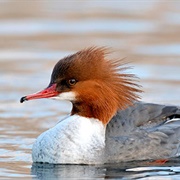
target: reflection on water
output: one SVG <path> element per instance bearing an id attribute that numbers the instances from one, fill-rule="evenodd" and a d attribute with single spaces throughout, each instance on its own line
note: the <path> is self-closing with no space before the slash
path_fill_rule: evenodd
<path id="1" fill-rule="evenodd" d="M 97 1 L 86 1 L 82 2 L 78 1 L 55 1 L 0 1 L 0 77 L 0 128 L 1 132 L 0 137 L 0 179 L 8 179 L 14 177 L 18 178 L 22 177 L 28 179 L 34 178 L 43 179 L 53 178 L 56 179 L 60 178 L 91 179 L 113 179 L 117 178 L 128 179 L 133 179 L 150 177 L 155 179 L 174 178 L 180 179 L 179 171 L 180 167 L 178 158 L 173 160 L 162 166 L 152 166 L 144 162 L 136 162 L 107 165 L 88 166 L 82 165 L 52 165 L 32 164 L 31 155 L 31 151 L 32 145 L 36 137 L 44 131 L 56 124 L 59 120 L 70 112 L 71 106 L 69 102 L 58 102 L 50 100 L 40 100 L 29 102 L 25 104 L 20 104 L 19 99 L 24 95 L 38 91 L 46 87 L 49 83 L 51 71 L 55 63 L 61 58 L 80 49 L 94 45 L 112 47 L 115 51 L 114 56 L 120 58 L 127 57 L 127 61 L 131 61 L 134 67 L 131 71 L 138 75 L 144 91 L 142 95 L 142 100 L 152 102 L 174 104 L 180 105 L 180 72 L 180 5 L 179 1 L 171 1 L 167 2 L 155 1 Z"/>
<path id="2" fill-rule="evenodd" d="M 68 178 L 85 179 L 134 179 L 142 178 L 140 179 L 146 179 L 146 177 L 151 177 L 151 179 L 178 178 L 180 177 L 180 162 L 176 162 L 173 159 L 171 163 L 170 162 L 165 166 L 147 166 L 148 162 L 132 162 L 117 164 L 95 165 L 57 165 L 47 164 L 33 163 L 31 170 L 32 175 L 34 175 L 39 179 L 64 179 Z M 169 164 L 172 164 L 173 162 L 174 163 L 174 167 L 169 166 Z"/>
<path id="3" fill-rule="evenodd" d="M 37 179 L 49 179 L 68 178 L 72 178 L 76 177 L 77 179 L 94 178 L 101 179 L 104 177 L 105 177 L 106 172 L 106 168 L 102 166 L 81 165 L 58 165 L 40 164 L 33 164 L 32 167 L 32 175 L 37 175 L 35 176 L 39 178 Z"/>

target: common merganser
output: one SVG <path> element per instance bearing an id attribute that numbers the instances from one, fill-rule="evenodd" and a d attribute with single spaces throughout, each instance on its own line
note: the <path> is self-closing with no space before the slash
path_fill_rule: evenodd
<path id="1" fill-rule="evenodd" d="M 166 159 L 172 157 L 178 156 L 180 152 L 180 108 L 176 106 L 169 106 L 138 102 L 140 92 L 141 94 L 141 89 L 137 84 L 136 78 L 133 74 L 129 74 L 124 72 L 127 68 L 123 66 L 123 60 L 111 60 L 107 58 L 109 51 L 105 48 L 92 47 L 80 51 L 72 55 L 68 56 L 57 62 L 53 70 L 49 86 L 40 92 L 22 97 L 20 101 L 21 103 L 28 100 L 43 98 L 55 98 L 61 100 L 67 100 L 72 102 L 73 107 L 70 115 L 59 122 L 57 125 L 41 134 L 34 143 L 32 150 L 32 156 L 33 162 L 38 162 L 58 164 L 94 164 L 113 163 L 125 161 L 155 159 Z"/>

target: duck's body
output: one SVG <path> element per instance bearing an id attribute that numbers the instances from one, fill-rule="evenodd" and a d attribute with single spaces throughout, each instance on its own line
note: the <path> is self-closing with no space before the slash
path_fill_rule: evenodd
<path id="1" fill-rule="evenodd" d="M 73 106 L 71 115 L 61 121 L 54 127 L 41 134 L 34 143 L 32 152 L 33 162 L 38 162 L 58 164 L 95 164 L 110 163 L 135 160 L 158 159 L 174 157 L 179 155 L 180 135 L 180 109 L 175 106 L 167 106 L 137 102 L 138 97 L 137 93 L 141 92 L 138 85 L 134 81 L 134 76 L 130 74 L 122 73 L 125 68 L 120 67 L 122 62 L 120 61 L 112 61 L 105 59 L 106 51 L 102 48 L 90 48 L 67 57 L 59 61 L 54 68 L 49 86 L 44 90 L 35 94 L 29 95 L 22 98 L 21 102 L 27 100 L 52 97 L 62 100 L 68 100 L 72 102 Z"/>
<path id="2" fill-rule="evenodd" d="M 57 164 L 91 164 L 114 163 L 125 161 L 155 159 L 167 159 L 173 157 L 178 156 L 180 152 L 179 148 L 180 142 L 180 118 L 175 118 L 179 114 L 180 116 L 180 109 L 175 106 L 168 106 L 145 103 L 135 103 L 135 105 L 130 107 L 123 111 L 118 111 L 117 115 L 115 115 L 106 128 L 106 136 L 105 133 L 105 127 L 101 121 L 91 118 L 85 118 L 77 115 L 69 116 L 59 122 L 57 125 L 43 133 L 39 136 L 33 146 L 32 155 L 34 162 L 45 162 Z"/>

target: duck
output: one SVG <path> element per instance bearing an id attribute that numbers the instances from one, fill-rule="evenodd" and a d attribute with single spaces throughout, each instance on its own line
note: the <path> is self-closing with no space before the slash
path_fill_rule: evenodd
<path id="1" fill-rule="evenodd" d="M 142 88 L 139 84 L 139 79 L 133 74 L 127 72 L 128 67 L 125 61 L 121 59 L 114 59 L 109 57 L 111 51 L 105 47 L 94 47 L 86 48 L 59 60 L 54 67 L 52 72 L 49 85 L 44 89 L 36 93 L 24 96 L 20 100 L 21 103 L 31 100 L 45 98 L 50 98 L 60 100 L 66 100 L 72 102 L 72 109 L 70 114 L 58 122 L 55 126 L 40 134 L 34 143 L 32 149 L 32 159 L 34 163 L 67 164 L 96 164 L 115 163 L 142 160 L 155 160 L 172 158 L 180 155 L 180 107 L 175 105 L 163 105 L 143 102 L 139 100 L 142 92 Z"/>

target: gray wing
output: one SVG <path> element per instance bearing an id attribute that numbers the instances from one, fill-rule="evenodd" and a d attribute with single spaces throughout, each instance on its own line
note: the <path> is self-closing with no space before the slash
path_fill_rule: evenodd
<path id="1" fill-rule="evenodd" d="M 107 126 L 106 133 L 106 153 L 108 161 L 112 162 L 127 161 L 134 160 L 157 159 L 167 158 L 179 155 L 180 135 L 180 108 L 176 106 L 168 106 L 148 103 L 138 102 L 132 106 L 122 111 L 117 112 L 117 115 L 113 117 L 113 118 Z"/>

